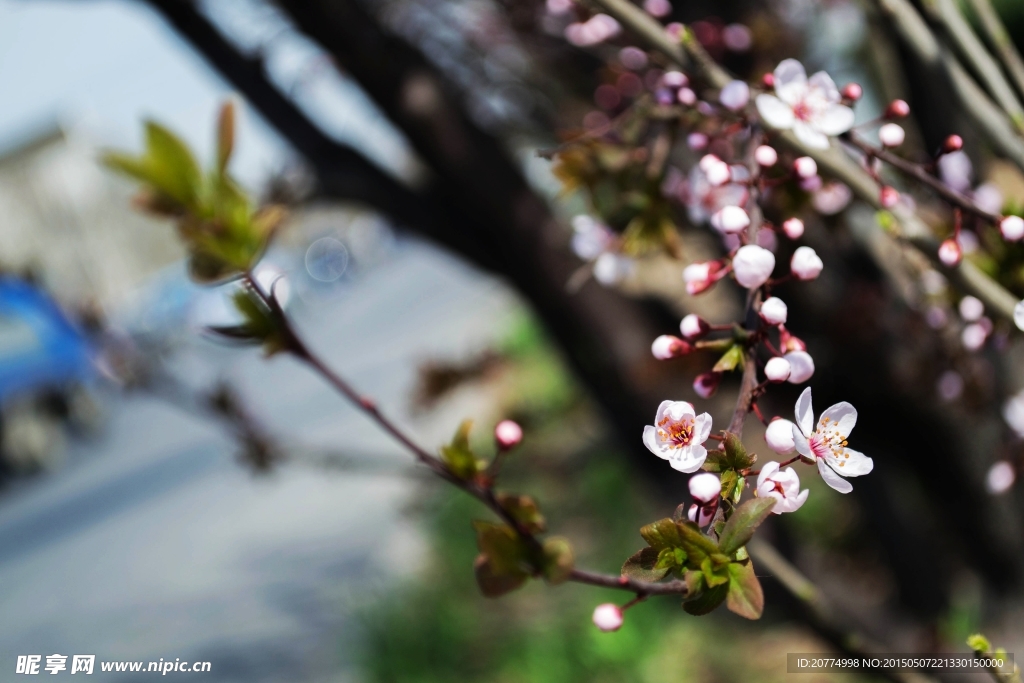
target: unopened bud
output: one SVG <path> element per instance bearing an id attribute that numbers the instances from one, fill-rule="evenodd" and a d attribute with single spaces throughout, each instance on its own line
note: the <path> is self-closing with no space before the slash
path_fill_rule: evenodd
<path id="1" fill-rule="evenodd" d="M 687 342 L 671 335 L 662 335 L 654 340 L 651 348 L 653 356 L 657 359 L 662 360 L 666 360 L 688 354 L 693 349 Z"/>
<path id="2" fill-rule="evenodd" d="M 501 450 L 508 450 L 518 445 L 521 441 L 523 437 L 523 432 L 521 426 L 512 420 L 503 420 L 496 425 L 494 433 L 495 439 L 498 445 Z"/>
<path id="3" fill-rule="evenodd" d="M 841 93 L 844 98 L 853 102 L 859 101 L 863 95 L 863 87 L 856 83 L 849 83 L 843 87 Z"/>
<path id="4" fill-rule="evenodd" d="M 953 267 L 959 264 L 962 258 L 962 249 L 957 240 L 952 237 L 942 242 L 938 250 L 938 256 L 940 261 L 948 267 Z"/>
<path id="5" fill-rule="evenodd" d="M 697 474 L 690 478 L 688 485 L 691 496 L 700 503 L 707 504 L 718 499 L 721 492 L 721 482 L 718 475 L 706 472 Z"/>
<path id="6" fill-rule="evenodd" d="M 794 240 L 798 239 L 803 235 L 805 228 L 803 221 L 798 218 L 792 217 L 783 222 L 782 227 L 784 234 L 790 239 Z"/>
<path id="7" fill-rule="evenodd" d="M 790 377 L 792 370 L 790 362 L 781 357 L 773 357 L 767 361 L 764 370 L 765 377 L 771 382 L 778 383 L 786 381 Z"/>
<path id="8" fill-rule="evenodd" d="M 1012 215 L 1001 219 L 999 226 L 1001 234 L 1006 241 L 1016 241 L 1024 237 L 1024 218 Z"/>
<path id="9" fill-rule="evenodd" d="M 806 344 L 799 338 L 789 332 L 784 325 L 780 325 L 779 329 L 780 339 L 780 349 L 785 353 L 796 351 L 806 351 Z"/>
<path id="10" fill-rule="evenodd" d="M 878 133 L 881 144 L 886 147 L 897 147 L 903 144 L 905 137 L 905 132 L 902 126 L 895 123 L 888 123 L 881 126 Z"/>
<path id="11" fill-rule="evenodd" d="M 749 216 L 745 210 L 738 206 L 726 206 L 713 214 L 710 220 L 712 226 L 720 232 L 727 234 L 733 234 L 741 232 L 747 228 L 750 224 L 750 220 Z"/>
<path id="12" fill-rule="evenodd" d="M 704 149 L 708 146 L 709 142 L 708 136 L 702 133 L 697 132 L 691 133 L 687 136 L 687 144 L 689 148 L 695 151 L 700 151 Z"/>
<path id="13" fill-rule="evenodd" d="M 791 371 L 787 381 L 794 384 L 800 384 L 807 381 L 813 376 L 815 369 L 813 358 L 805 351 L 792 351 L 783 357 L 789 362 L 791 367 Z"/>
<path id="14" fill-rule="evenodd" d="M 680 71 L 669 71 L 664 73 L 661 79 L 663 85 L 670 88 L 679 88 L 687 86 L 689 83 L 688 77 Z"/>
<path id="15" fill-rule="evenodd" d="M 738 111 L 744 108 L 749 101 L 750 95 L 750 89 L 746 82 L 739 80 L 733 80 L 722 89 L 719 95 L 719 100 L 723 106 L 732 111 Z"/>
<path id="16" fill-rule="evenodd" d="M 714 395 L 720 385 L 722 377 L 722 373 L 718 372 L 708 372 L 697 376 L 694 381 L 693 386 L 694 390 L 701 398 L 706 399 Z"/>
<path id="17" fill-rule="evenodd" d="M 907 117 L 910 113 L 910 106 L 905 100 L 897 99 L 890 103 L 885 112 L 884 117 L 888 119 L 898 119 Z"/>
<path id="18" fill-rule="evenodd" d="M 680 324 L 680 331 L 684 338 L 691 341 L 698 339 L 706 335 L 710 329 L 710 325 L 702 318 L 695 314 L 688 314 L 682 320 Z"/>
<path id="19" fill-rule="evenodd" d="M 812 280 L 818 277 L 823 269 L 823 262 L 812 247 L 804 246 L 800 246 L 794 253 L 791 260 L 791 273 L 798 279 L 804 281 Z"/>
<path id="20" fill-rule="evenodd" d="M 815 176 L 817 173 L 817 165 L 814 159 L 810 157 L 804 156 L 796 159 L 793 163 L 793 169 L 795 174 L 801 178 L 809 178 Z"/>
<path id="21" fill-rule="evenodd" d="M 899 192 L 894 188 L 890 186 L 884 186 L 880 189 L 879 198 L 880 204 L 885 208 L 892 208 L 897 204 L 900 198 Z"/>
<path id="22" fill-rule="evenodd" d="M 772 325 L 780 325 L 786 322 L 788 315 L 788 307 L 780 298 L 772 296 L 766 299 L 762 304 L 759 313 L 762 319 L 766 322 Z"/>
<path id="23" fill-rule="evenodd" d="M 771 72 L 766 72 L 762 77 L 762 81 L 763 85 L 767 88 L 774 88 L 775 83 L 774 78 L 774 74 Z"/>
<path id="24" fill-rule="evenodd" d="M 696 103 L 697 99 L 696 93 L 691 89 L 687 87 L 683 87 L 678 90 L 676 97 L 678 102 L 686 106 L 691 106 Z"/>
<path id="25" fill-rule="evenodd" d="M 594 624 L 603 632 L 610 632 L 617 631 L 624 624 L 624 616 L 623 612 L 619 606 L 612 603 L 604 603 L 596 607 L 593 613 L 592 619 Z"/>
<path id="26" fill-rule="evenodd" d="M 762 145 L 757 147 L 754 154 L 755 161 L 761 166 L 767 168 L 775 165 L 778 160 L 778 153 L 773 147 L 766 145 Z"/>
<path id="27" fill-rule="evenodd" d="M 686 285 L 687 292 L 691 295 L 696 295 L 706 290 L 719 279 L 718 273 L 722 270 L 722 264 L 718 261 L 700 262 L 688 265 L 683 271 L 682 277 Z"/>
<path id="28" fill-rule="evenodd" d="M 944 153 L 949 154 L 961 150 L 963 147 L 963 140 L 961 136 L 954 134 L 947 137 L 943 143 L 942 149 Z"/>
<path id="29" fill-rule="evenodd" d="M 733 271 L 737 282 L 742 286 L 748 289 L 754 289 L 764 284 L 770 278 L 775 266 L 775 256 L 768 250 L 756 245 L 746 245 L 740 247 L 733 258 Z"/>
<path id="30" fill-rule="evenodd" d="M 786 419 L 775 418 L 768 426 L 765 432 L 765 441 L 772 450 L 779 454 L 786 454 L 792 451 L 795 447 L 793 432 L 794 424 Z"/>

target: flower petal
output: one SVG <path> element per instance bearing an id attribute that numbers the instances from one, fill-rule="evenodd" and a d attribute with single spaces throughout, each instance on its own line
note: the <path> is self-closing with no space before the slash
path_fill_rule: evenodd
<path id="1" fill-rule="evenodd" d="M 679 449 L 675 449 L 669 458 L 671 467 L 679 471 L 685 473 L 691 473 L 699 470 L 705 461 L 707 454 L 706 448 L 700 445 L 696 444 Z"/>
<path id="2" fill-rule="evenodd" d="M 695 415 L 693 404 L 685 401 L 675 401 L 670 403 L 666 410 L 666 414 L 673 422 L 677 422 L 688 416 L 693 418 Z"/>
<path id="3" fill-rule="evenodd" d="M 814 461 L 815 457 L 811 451 L 808 440 L 800 431 L 801 430 L 794 424 L 793 429 L 794 446 L 799 454 Z"/>
<path id="4" fill-rule="evenodd" d="M 873 460 L 862 453 L 858 451 L 848 448 L 844 450 L 842 458 L 837 461 L 845 463 L 842 467 L 835 470 L 843 475 L 849 477 L 861 476 L 870 473 L 873 469 Z"/>
<path id="5" fill-rule="evenodd" d="M 794 499 L 790 499 L 791 501 L 789 512 L 794 512 L 800 508 L 806 501 L 809 495 L 809 490 L 805 489 Z"/>
<path id="6" fill-rule="evenodd" d="M 806 95 L 808 88 L 806 72 L 802 64 L 794 59 L 785 59 L 777 66 L 773 74 L 775 91 L 779 99 L 788 104 L 792 105 L 797 103 Z"/>
<path id="7" fill-rule="evenodd" d="M 822 478 L 828 486 L 841 493 L 849 493 L 853 488 L 851 484 L 836 473 L 832 468 L 825 464 L 824 459 L 819 459 L 817 463 L 819 472 Z"/>
<path id="8" fill-rule="evenodd" d="M 849 402 L 841 402 L 832 406 L 823 412 L 818 423 L 818 430 L 822 430 L 827 418 L 829 424 L 834 424 L 841 436 L 845 439 L 849 436 L 857 421 L 857 411 Z"/>
<path id="9" fill-rule="evenodd" d="M 757 480 L 757 487 L 759 488 L 767 478 L 778 471 L 779 467 L 779 463 L 776 461 L 770 461 L 763 466 Z"/>
<path id="10" fill-rule="evenodd" d="M 660 445 L 657 440 L 657 431 L 655 427 L 649 425 L 644 427 L 643 440 L 644 445 L 654 454 L 663 459 L 669 459 L 668 451 Z"/>
<path id="11" fill-rule="evenodd" d="M 695 428 L 696 442 L 702 444 L 707 440 L 711 432 L 712 426 L 712 417 L 706 412 L 698 416 L 695 421 Z"/>
<path id="12" fill-rule="evenodd" d="M 846 106 L 839 104 L 831 104 L 827 109 L 813 120 L 813 125 L 819 132 L 829 136 L 834 136 L 848 131 L 854 125 L 855 115 L 852 109 Z"/>
<path id="13" fill-rule="evenodd" d="M 808 80 L 808 84 L 810 88 L 818 90 L 821 96 L 831 103 L 838 103 L 841 99 L 841 95 L 833 79 L 825 71 L 819 71 L 812 75 Z"/>
<path id="14" fill-rule="evenodd" d="M 655 425 L 661 422 L 669 408 L 674 402 L 670 400 L 665 400 L 660 403 L 658 408 L 656 412 L 655 421 Z"/>
<path id="15" fill-rule="evenodd" d="M 813 418 L 812 393 L 810 386 L 801 393 L 796 403 L 795 410 L 796 423 L 802 433 L 805 437 L 809 437 L 812 433 L 814 425 Z"/>
<path id="16" fill-rule="evenodd" d="M 796 119 L 791 107 L 773 95 L 766 94 L 762 94 L 757 96 L 755 101 L 758 112 L 763 122 L 772 127 L 777 129 L 786 130 L 792 128 Z"/>
<path id="17" fill-rule="evenodd" d="M 804 121 L 796 120 L 793 125 L 793 130 L 798 139 L 804 144 L 811 148 L 820 149 L 829 149 L 829 141 L 828 137 L 811 126 Z"/>

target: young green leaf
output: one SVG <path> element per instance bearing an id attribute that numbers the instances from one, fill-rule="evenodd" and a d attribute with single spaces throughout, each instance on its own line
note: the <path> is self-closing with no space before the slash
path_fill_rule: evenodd
<path id="1" fill-rule="evenodd" d="M 665 548 L 671 548 L 680 547 L 682 541 L 680 536 L 679 525 L 672 519 L 666 518 L 644 526 L 640 529 L 640 534 L 651 547 L 659 551 Z"/>
<path id="2" fill-rule="evenodd" d="M 147 160 L 151 175 L 150 181 L 160 190 L 188 208 L 197 208 L 203 178 L 200 169 L 188 146 L 168 129 L 153 121 L 147 121 L 145 125 Z"/>
<path id="3" fill-rule="evenodd" d="M 665 577 L 669 571 L 668 567 L 658 568 L 661 553 L 672 550 L 667 548 L 661 551 L 648 547 L 635 553 L 626 560 L 621 569 L 621 574 L 633 579 L 651 582 L 657 581 Z"/>
<path id="4" fill-rule="evenodd" d="M 530 496 L 499 493 L 496 497 L 500 506 L 505 510 L 525 529 L 531 533 L 541 533 L 545 531 L 546 525 L 545 520 L 536 503 Z"/>
<path id="5" fill-rule="evenodd" d="M 700 616 L 710 613 L 726 600 L 729 590 L 729 584 L 726 582 L 714 587 L 706 588 L 694 598 L 683 603 L 684 610 L 691 615 Z"/>
<path id="6" fill-rule="evenodd" d="M 558 537 L 552 537 L 543 542 L 543 573 L 547 582 L 554 585 L 562 583 L 568 579 L 574 567 L 574 555 L 568 540 Z"/>
<path id="7" fill-rule="evenodd" d="M 716 565 L 710 556 L 705 556 L 701 563 L 701 570 L 704 576 L 704 580 L 707 586 L 713 588 L 728 583 L 729 579 L 728 565 Z"/>
<path id="8" fill-rule="evenodd" d="M 461 424 L 450 443 L 440 449 L 441 459 L 451 472 L 457 477 L 464 479 L 468 479 L 474 476 L 478 470 L 477 459 L 470 448 L 469 441 L 469 433 L 472 427 L 472 420 L 465 420 Z"/>
<path id="9" fill-rule="evenodd" d="M 501 573 L 495 572 L 489 557 L 481 553 L 474 562 L 474 574 L 480 590 L 485 597 L 498 597 L 522 586 L 526 581 L 528 577 L 526 573 Z"/>
<path id="10" fill-rule="evenodd" d="M 983 654 L 991 651 L 991 644 L 985 636 L 981 634 L 972 634 L 967 638 L 966 643 L 974 652 L 981 653 Z"/>
<path id="11" fill-rule="evenodd" d="M 752 466 L 756 460 L 756 455 L 748 453 L 741 440 L 737 435 L 730 432 L 725 432 L 725 438 L 723 442 L 726 458 L 727 465 L 733 469 L 738 470 L 743 470 Z"/>
<path id="12" fill-rule="evenodd" d="M 473 526 L 476 531 L 478 548 L 488 559 L 492 573 L 497 576 L 521 574 L 527 574 L 526 550 L 521 540 L 514 530 L 510 526 L 483 521 L 474 521 Z"/>
<path id="13" fill-rule="evenodd" d="M 734 370 L 744 363 L 744 354 L 743 347 L 735 343 L 726 353 L 721 356 L 712 369 L 713 372 L 726 372 Z"/>
<path id="14" fill-rule="evenodd" d="M 735 562 L 728 565 L 729 580 L 727 606 L 730 611 L 748 619 L 759 619 L 762 615 L 764 604 L 764 598 L 761 586 L 754 572 L 752 563 L 748 561 L 744 563 Z"/>
<path id="15" fill-rule="evenodd" d="M 735 510 L 723 529 L 719 538 L 719 546 L 723 554 L 731 555 L 748 542 L 753 535 L 756 529 L 770 513 L 776 502 L 773 497 L 768 497 L 749 500 L 741 505 Z"/>
<path id="16" fill-rule="evenodd" d="M 681 546 L 688 556 L 688 561 L 691 566 L 699 566 L 704 559 L 714 553 L 719 552 L 719 547 L 713 541 L 703 534 L 693 522 L 678 524 Z"/>
<path id="17" fill-rule="evenodd" d="M 221 174 L 225 171 L 229 162 L 234 148 L 235 128 L 235 119 L 234 104 L 229 100 L 222 105 L 218 118 L 217 133 L 217 166 Z"/>

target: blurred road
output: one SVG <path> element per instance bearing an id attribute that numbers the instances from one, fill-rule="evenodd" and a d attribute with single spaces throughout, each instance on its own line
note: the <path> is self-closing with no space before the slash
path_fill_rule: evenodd
<path id="1" fill-rule="evenodd" d="M 384 473 L 326 472 L 311 466 L 289 465 L 267 476 L 255 476 L 235 462 L 234 446 L 217 427 L 149 398 L 117 400 L 104 433 L 87 444 L 75 444 L 62 470 L 35 478 L 0 498 L 0 681 L 25 680 L 14 674 L 16 655 L 80 654 L 95 654 L 98 660 L 156 660 L 211 661 L 211 674 L 167 674 L 172 679 L 214 681 L 356 681 L 351 649 L 361 607 L 411 564 L 398 568 L 384 562 L 399 555 L 413 565 L 423 544 L 400 509 L 414 485 L 408 477 Z M 484 416 L 480 405 L 448 406 L 427 425 L 411 421 L 407 396 L 417 363 L 432 356 L 451 357 L 481 349 L 501 332 L 515 303 L 500 285 L 422 245 L 401 241 L 385 260 L 321 305 L 296 305 L 295 315 L 315 350 L 432 446 L 452 433 L 462 412 Z M 400 472 L 408 457 L 304 368 L 287 358 L 262 359 L 256 350 L 227 349 L 199 339 L 185 352 L 180 369 L 191 378 L 228 377 L 273 433 L 360 456 L 374 455 Z M 152 681 L 155 674 L 99 673 L 89 680 Z"/>

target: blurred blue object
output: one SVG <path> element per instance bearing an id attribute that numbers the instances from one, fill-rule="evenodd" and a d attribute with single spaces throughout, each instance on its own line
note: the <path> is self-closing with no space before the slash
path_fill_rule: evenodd
<path id="1" fill-rule="evenodd" d="M 13 396 L 43 389 L 56 388 L 77 380 L 84 380 L 93 374 L 90 343 L 67 319 L 53 300 L 36 287 L 22 280 L 10 277 L 0 277 L 0 404 Z"/>

